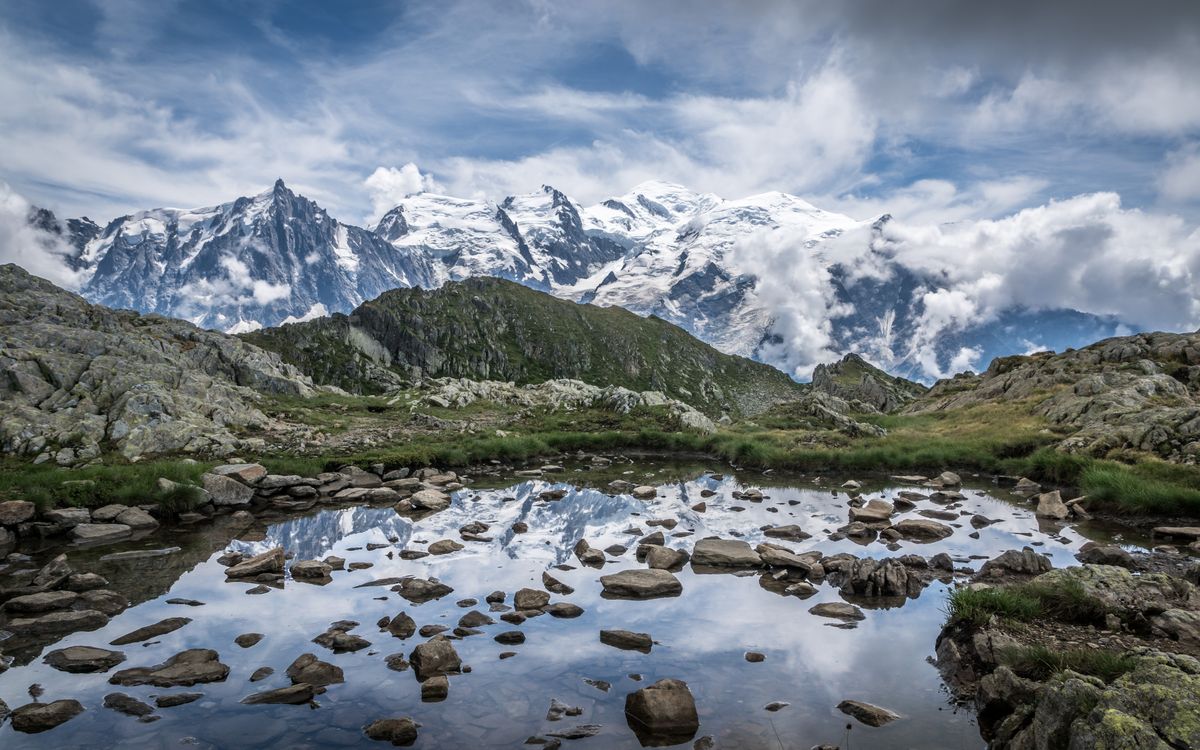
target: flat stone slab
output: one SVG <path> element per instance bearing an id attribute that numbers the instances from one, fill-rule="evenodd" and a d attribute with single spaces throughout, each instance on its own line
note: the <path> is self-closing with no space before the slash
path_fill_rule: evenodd
<path id="1" fill-rule="evenodd" d="M 70 673 L 87 673 L 104 672 L 125 661 L 125 654 L 121 652 L 88 646 L 73 646 L 52 651 L 45 656 L 44 661 L 55 669 Z"/>
<path id="2" fill-rule="evenodd" d="M 108 682 L 125 686 L 152 685 L 158 687 L 178 687 L 225 680 L 231 669 L 220 662 L 218 653 L 210 649 L 189 649 L 172 656 L 166 661 L 158 665 L 121 670 L 110 677 Z"/>
<path id="3" fill-rule="evenodd" d="M 604 595 L 611 597 L 641 599 L 675 596 L 682 594 L 682 584 L 671 572 L 661 569 L 631 569 L 600 577 Z"/>
<path id="4" fill-rule="evenodd" d="M 181 628 L 192 621 L 190 618 L 177 617 L 165 619 L 156 623 L 139 628 L 111 641 L 109 645 L 125 645 L 148 640 L 152 638 L 172 632 Z"/>
<path id="5" fill-rule="evenodd" d="M 712 539 L 702 539 L 697 542 L 693 550 L 691 560 L 693 567 L 756 567 L 761 565 L 762 561 L 759 555 L 746 541 L 740 540 Z"/>
<path id="6" fill-rule="evenodd" d="M 1154 535 L 1183 539 L 1200 540 L 1200 527 L 1176 527 L 1162 526 L 1153 528 Z"/>

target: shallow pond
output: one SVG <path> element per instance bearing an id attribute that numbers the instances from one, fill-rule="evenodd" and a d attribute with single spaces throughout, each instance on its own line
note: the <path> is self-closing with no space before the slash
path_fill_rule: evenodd
<path id="1" fill-rule="evenodd" d="M 848 748 L 983 748 L 972 712 L 953 707 L 931 659 L 949 585 L 937 581 L 901 606 L 865 609 L 866 619 L 850 630 L 808 612 L 816 603 L 842 600 L 828 582 L 807 600 L 771 592 L 757 575 L 697 574 L 689 565 L 677 574 L 684 588 L 680 597 L 639 601 L 602 598 L 599 575 L 643 566 L 636 562 L 630 525 L 650 533 L 649 519 L 678 519 L 666 545 L 690 550 L 697 539 L 709 536 L 765 541 L 759 527 L 796 523 L 814 536 L 802 542 L 768 540 L 794 549 L 877 557 L 948 552 L 959 564 L 977 568 L 982 558 L 1033 543 L 1059 566 L 1074 563 L 1073 553 L 1088 538 L 1113 538 L 1104 528 L 1040 526 L 1029 504 L 999 489 L 968 481 L 955 535 L 929 545 L 906 542 L 894 553 L 878 542 L 830 541 L 827 534 L 847 522 L 847 497 L 833 481 L 816 485 L 811 477 L 692 474 L 689 479 L 661 481 L 679 472 L 649 461 L 623 470 L 628 481 L 658 485 L 658 497 L 644 501 L 602 489 L 577 489 L 571 472 L 490 489 L 470 487 L 455 493 L 452 508 L 414 522 L 385 507 L 328 508 L 278 520 L 232 542 L 217 529 L 167 531 L 143 541 L 67 553 L 77 570 L 95 569 L 137 603 L 99 630 L 72 634 L 45 650 L 72 645 L 104 646 L 123 633 L 168 617 L 191 617 L 194 622 L 148 643 L 119 647 L 128 657 L 120 668 L 157 664 L 185 648 L 214 648 L 232 669 L 226 681 L 175 689 L 112 686 L 103 674 L 71 675 L 53 669 L 30 655 L 0 677 L 0 697 L 12 707 L 25 704 L 31 683 L 44 687 L 43 701 L 75 697 L 87 710 L 55 730 L 31 736 L 0 726 L 0 748 L 134 747 L 305 748 L 384 746 L 365 739 L 361 728 L 377 718 L 411 716 L 421 725 L 417 748 L 519 747 L 529 736 L 561 732 L 580 724 L 601 725 L 596 737 L 563 741 L 564 747 L 641 748 L 623 713 L 626 694 L 664 677 L 685 680 L 695 697 L 702 725 L 696 738 L 711 734 L 717 748 L 807 748 L 824 743 Z M 385 656 L 409 652 L 422 638 L 397 639 L 376 627 L 376 620 L 405 611 L 420 625 L 454 625 L 469 608 L 488 613 L 486 594 L 542 587 L 544 570 L 576 590 L 564 599 L 586 610 L 578 619 L 535 617 L 520 625 L 528 640 L 517 646 L 500 645 L 491 636 L 514 627 L 500 621 L 453 644 L 472 672 L 451 677 L 448 699 L 424 704 L 413 671 L 394 672 L 385 667 Z M 258 552 L 281 545 L 298 560 L 337 555 L 373 568 L 335 572 L 327 586 L 291 580 L 264 595 L 246 596 L 255 583 L 227 582 L 218 558 L 224 549 Z M 346 680 L 316 698 L 318 706 L 242 705 L 242 697 L 290 683 L 283 671 L 306 651 L 343 668 Z M 103 707 L 103 696 L 118 690 L 153 704 L 149 696 L 186 690 L 204 693 L 196 703 L 156 710 L 161 719 L 147 724 Z M 455 589 L 446 597 L 414 606 L 386 587 L 355 588 L 373 579 L 408 575 L 437 578 Z M 464 542 L 464 550 L 405 561 L 396 553 L 442 539 L 459 539 L 458 528 L 471 521 L 487 522 L 492 542 Z M 372 647 L 336 655 L 312 642 L 332 621 L 351 619 Z M 835 709 L 846 698 L 890 708 L 903 717 L 879 729 L 862 725 Z M 571 550 L 581 537 L 597 548 L 630 544 L 629 551 L 598 570 L 579 565 Z M 602 645 L 599 630 L 611 627 L 647 633 L 656 641 L 650 654 Z M 181 552 L 124 565 L 87 563 L 105 552 L 178 545 Z M 915 486 L 889 480 L 864 487 L 863 496 L 890 498 Z M 547 721 L 551 699 L 582 708 L 582 715 Z M 969 517 L 977 512 L 998 521 L 972 538 Z M 259 644 L 243 650 L 233 639 L 248 631 L 266 634 Z M 755 487 L 766 493 L 762 503 L 733 497 L 733 492 Z M 248 677 L 261 666 L 274 667 L 274 675 L 251 685 Z M 922 501 L 897 519 L 945 507 Z M 561 501 L 538 500 L 542 491 L 567 489 Z M 172 597 L 205 602 L 194 608 L 165 602 Z M 766 655 L 761 664 L 746 661 L 747 650 Z M 771 701 L 791 704 L 773 713 L 763 709 Z M 509 531 L 517 520 L 529 525 L 527 534 Z M 456 606 L 465 597 L 479 600 L 473 608 Z M 705 512 L 689 509 L 703 499 Z"/>

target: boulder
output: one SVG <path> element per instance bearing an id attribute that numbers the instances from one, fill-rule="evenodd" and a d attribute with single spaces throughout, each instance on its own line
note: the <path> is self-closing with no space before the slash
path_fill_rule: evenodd
<path id="1" fill-rule="evenodd" d="M 877 499 L 871 499 L 863 507 L 850 507 L 850 520 L 866 523 L 884 523 L 889 521 L 894 511 L 894 506 L 890 503 Z"/>
<path id="2" fill-rule="evenodd" d="M 644 485 L 642 486 L 633 487 L 631 494 L 636 498 L 643 499 L 652 499 L 656 497 L 657 493 L 657 489 L 652 486 Z"/>
<path id="3" fill-rule="evenodd" d="M 643 745 L 678 744 L 690 740 L 699 728 L 699 720 L 694 699 L 686 683 L 676 679 L 662 679 L 656 683 L 626 695 L 625 714 L 629 725 Z"/>
<path id="4" fill-rule="evenodd" d="M 245 578 L 254 577 L 266 573 L 273 573 L 280 574 L 284 571 L 285 555 L 282 547 L 277 547 L 267 551 L 231 566 L 225 571 L 227 578 Z"/>
<path id="5" fill-rule="evenodd" d="M 20 635 L 48 636 L 64 634 L 82 630 L 95 630 L 107 624 L 109 620 L 108 616 L 99 611 L 89 609 L 85 610 L 65 610 L 55 611 L 32 618 L 11 619 L 4 628 Z"/>
<path id="6" fill-rule="evenodd" d="M 295 684 L 306 684 L 321 687 L 344 682 L 344 673 L 340 667 L 321 660 L 314 654 L 307 653 L 296 658 L 286 671 L 286 676 Z"/>
<path id="7" fill-rule="evenodd" d="M 12 500 L 8 501 L 0 502 L 0 526 L 15 526 L 30 520 L 34 517 L 36 510 L 36 506 L 32 502 L 20 500 Z"/>
<path id="8" fill-rule="evenodd" d="M 58 670 L 70 673 L 85 673 L 104 672 L 123 662 L 126 657 L 122 652 L 87 646 L 72 646 L 66 648 L 58 649 L 47 653 L 44 659 L 45 663 Z"/>
<path id="9" fill-rule="evenodd" d="M 904 538 L 922 543 L 940 540 L 951 536 L 954 531 L 952 527 L 932 520 L 922 519 L 904 519 L 889 527 L 897 532 Z"/>
<path id="10" fill-rule="evenodd" d="M 421 695 L 422 702 L 436 702 L 444 700 L 448 697 L 449 687 L 449 683 L 448 678 L 444 675 L 435 675 L 425 680 L 420 683 Z"/>
<path id="11" fill-rule="evenodd" d="M 105 695 L 103 705 L 120 713 L 138 718 L 149 716 L 154 713 L 154 707 L 124 693 L 116 692 Z"/>
<path id="12" fill-rule="evenodd" d="M 10 715 L 9 719 L 14 730 L 25 733 L 38 733 L 52 729 L 75 717 L 84 711 L 83 707 L 77 700 L 58 700 L 50 703 L 31 703 L 14 709 Z"/>
<path id="13" fill-rule="evenodd" d="M 669 570 L 676 570 L 681 568 L 689 561 L 689 555 L 686 551 L 669 548 L 664 546 L 648 545 L 645 555 L 645 562 L 649 568 Z"/>
<path id="14" fill-rule="evenodd" d="M 631 569 L 600 577 L 604 595 L 609 597 L 639 599 L 676 596 L 682 594 L 682 585 L 676 577 L 668 571 L 659 569 Z"/>
<path id="15" fill-rule="evenodd" d="M 79 597 L 78 593 L 67 591 L 48 591 L 14 597 L 3 604 L 3 610 L 10 613 L 34 614 L 69 608 Z"/>
<path id="16" fill-rule="evenodd" d="M 763 563 L 771 567 L 791 568 L 803 572 L 807 572 L 815 561 L 810 558 L 802 557 L 782 546 L 769 543 L 761 543 L 754 548 Z"/>
<path id="17" fill-rule="evenodd" d="M 221 663 L 217 652 L 210 649 L 189 649 L 172 656 L 166 661 L 158 665 L 121 670 L 110 677 L 109 682 L 125 686 L 148 685 L 163 687 L 191 686 L 200 683 L 218 682 L 225 680 L 229 673 L 229 667 Z"/>
<path id="18" fill-rule="evenodd" d="M 255 494 L 254 488 L 232 477 L 213 473 L 206 473 L 201 476 L 202 487 L 209 495 L 211 501 L 214 505 L 224 507 L 231 507 L 249 505 Z"/>
<path id="19" fill-rule="evenodd" d="M 60 508 L 45 512 L 43 516 L 46 521 L 54 525 L 60 531 L 69 531 L 79 524 L 87 524 L 91 522 L 91 515 L 87 508 Z"/>
<path id="20" fill-rule="evenodd" d="M 408 746 L 413 744 L 418 736 L 416 723 L 408 717 L 377 720 L 366 726 L 363 731 L 370 740 L 389 742 L 395 746 Z"/>
<path id="21" fill-rule="evenodd" d="M 159 526 L 159 522 L 147 512 L 137 507 L 132 507 L 122 511 L 115 519 L 115 523 L 127 526 L 136 531 L 156 528 Z"/>
<path id="22" fill-rule="evenodd" d="M 415 647 L 409 657 L 409 661 L 419 682 L 423 682 L 433 676 L 460 672 L 462 668 L 461 660 L 449 639 L 439 635 Z"/>
<path id="23" fill-rule="evenodd" d="M 220 465 L 214 468 L 211 473 L 215 475 L 234 479 L 244 484 L 252 485 L 268 475 L 267 469 L 259 464 L 250 463 Z"/>
<path id="24" fill-rule="evenodd" d="M 1088 542 L 1082 546 L 1076 556 L 1080 562 L 1092 564 L 1113 565 L 1129 569 L 1135 569 L 1136 562 L 1130 553 L 1117 545 L 1104 545 Z"/>
<path id="25" fill-rule="evenodd" d="M 646 633 L 641 633 L 618 629 L 600 630 L 600 642 L 613 647 L 626 650 L 634 650 L 646 653 L 651 651 L 653 644 L 651 636 Z"/>
<path id="26" fill-rule="evenodd" d="M 817 616 L 845 620 L 862 620 L 866 617 L 859 608 L 850 604 L 843 602 L 828 602 L 815 605 L 808 612 Z"/>
<path id="27" fill-rule="evenodd" d="M 691 563 L 693 567 L 721 567 L 744 568 L 761 566 L 762 561 L 759 555 L 747 542 L 740 540 L 712 539 L 702 539 L 696 543 L 692 553 Z"/>
<path id="28" fill-rule="evenodd" d="M 1053 566 L 1047 557 L 1037 553 L 1030 547 L 1025 547 L 1020 550 L 1008 550 L 983 564 L 975 579 L 982 580 L 1003 578 L 1017 576 L 1027 577 L 1040 575 L 1051 570 Z"/>
<path id="29" fill-rule="evenodd" d="M 811 535 L 803 531 L 800 526 L 793 524 L 788 525 L 769 527 L 763 530 L 763 534 L 768 537 L 799 541 L 811 538 Z"/>
<path id="30" fill-rule="evenodd" d="M 82 544 L 110 542 L 128 538 L 133 533 L 130 526 L 118 523 L 81 523 L 75 525 L 71 530 L 73 540 L 77 543 Z"/>
<path id="31" fill-rule="evenodd" d="M 290 571 L 293 579 L 301 579 L 308 580 L 329 578 L 332 571 L 332 567 L 324 562 L 313 560 L 296 561 L 291 566 Z"/>
<path id="32" fill-rule="evenodd" d="M 320 689 L 313 685 L 306 683 L 298 683 L 290 686 L 259 692 L 243 698 L 240 702 L 247 705 L 273 704 L 282 705 L 298 705 L 310 703 L 318 693 Z"/>
<path id="33" fill-rule="evenodd" d="M 540 609 L 548 604 L 550 600 L 550 594 L 544 591 L 528 588 L 522 588 L 515 593 L 513 601 L 515 609 L 519 611 L 524 610 L 536 610 Z"/>
<path id="34" fill-rule="evenodd" d="M 1037 508 L 1035 514 L 1039 518 L 1058 520 L 1065 520 L 1070 514 L 1070 510 L 1062 500 L 1060 492 L 1057 490 L 1051 492 L 1040 494 L 1037 501 Z"/>
<path id="35" fill-rule="evenodd" d="M 456 541 L 448 539 L 444 539 L 430 544 L 428 548 L 428 552 L 433 555 L 441 555 L 450 554 L 461 550 L 465 547 Z"/>
<path id="36" fill-rule="evenodd" d="M 409 502 L 413 508 L 430 511 L 441 511 L 450 507 L 452 501 L 450 496 L 442 491 L 431 489 L 424 489 L 414 493 L 409 499 Z"/>
<path id="37" fill-rule="evenodd" d="M 110 645 L 125 645 L 148 640 L 152 638 L 172 632 L 181 628 L 192 621 L 190 618 L 176 617 L 165 619 L 153 624 L 142 627 L 110 641 Z"/>
<path id="38" fill-rule="evenodd" d="M 864 702 L 853 700 L 844 700 L 838 704 L 837 708 L 844 713 L 871 727 L 881 727 L 899 718 L 899 715 L 889 710 Z"/>
<path id="39" fill-rule="evenodd" d="M 415 634 L 416 630 L 415 620 L 405 612 L 400 612 L 389 619 L 386 629 L 393 636 L 402 639 L 406 639 Z"/>

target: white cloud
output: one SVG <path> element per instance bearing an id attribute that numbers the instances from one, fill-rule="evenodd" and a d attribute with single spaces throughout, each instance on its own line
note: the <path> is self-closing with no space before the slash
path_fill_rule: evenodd
<path id="1" fill-rule="evenodd" d="M 31 273 L 44 278 L 67 289 L 78 289 L 86 279 L 84 274 L 73 271 L 66 262 L 73 250 L 59 237 L 34 228 L 28 221 L 32 207 L 24 198 L 13 191 L 7 184 L 0 182 L 0 263 L 15 263 Z"/>
<path id="2" fill-rule="evenodd" d="M 1191 143 L 1185 147 L 1168 155 L 1166 168 L 1159 177 L 1159 190 L 1162 195 L 1173 201 L 1184 202 L 1200 200 L 1200 143 Z"/>
<path id="3" fill-rule="evenodd" d="M 399 168 L 379 166 L 363 183 L 370 192 L 374 216 L 379 217 L 395 206 L 408 196 L 426 191 L 438 191 L 440 187 L 429 174 L 422 174 L 416 163 L 409 162 Z"/>
<path id="4" fill-rule="evenodd" d="M 271 302 L 288 298 L 291 294 L 291 287 L 288 283 L 274 284 L 261 280 L 254 280 L 251 286 L 252 295 L 256 303 L 261 305 L 265 305 Z"/>
<path id="5" fill-rule="evenodd" d="M 798 378 L 809 378 L 815 365 L 837 358 L 832 346 L 832 318 L 854 312 L 836 301 L 830 275 L 803 242 L 784 231 L 758 232 L 736 243 L 725 257 L 733 271 L 756 277 L 755 300 L 770 313 L 771 330 L 781 341 L 764 344 L 757 353 L 761 359 Z"/>

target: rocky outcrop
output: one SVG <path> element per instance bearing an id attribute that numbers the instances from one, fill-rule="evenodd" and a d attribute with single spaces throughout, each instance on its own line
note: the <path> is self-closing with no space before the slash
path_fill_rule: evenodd
<path id="1" fill-rule="evenodd" d="M 187 322 L 95 306 L 13 265 L 0 266 L 0 450 L 66 465 L 85 463 L 112 449 L 129 458 L 169 453 L 229 454 L 247 445 L 236 433 L 239 429 L 265 426 L 269 420 L 256 406 L 261 393 L 307 395 L 315 392 L 310 379 L 275 356 L 236 338 L 196 328 Z"/>
<path id="2" fill-rule="evenodd" d="M 875 411 L 885 413 L 896 411 L 917 399 L 928 390 L 925 386 L 888 373 L 870 364 L 857 354 L 851 352 L 835 363 L 818 365 L 814 370 L 812 378 L 812 388 L 856 405 L 865 405 L 856 411 Z"/>
<path id="3" fill-rule="evenodd" d="M 1107 339 L 1078 350 L 998 358 L 982 374 L 963 374 L 937 383 L 924 398 L 906 408 L 907 413 L 942 411 L 988 402 L 1024 402 L 1033 414 L 1044 418 L 1056 429 L 1070 433 L 1058 445 L 1064 451 L 1102 456 L 1118 449 L 1148 452 L 1169 460 L 1193 463 L 1200 459 L 1200 332 L 1187 334 L 1149 333 Z"/>

